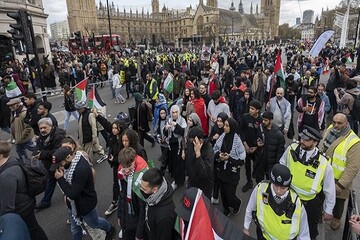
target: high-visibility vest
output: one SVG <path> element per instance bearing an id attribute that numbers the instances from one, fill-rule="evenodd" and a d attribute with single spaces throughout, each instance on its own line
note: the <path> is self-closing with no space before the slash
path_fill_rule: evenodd
<path id="1" fill-rule="evenodd" d="M 360 139 L 351 129 L 349 133 L 344 139 L 334 150 L 331 161 L 331 163 L 335 179 L 338 180 L 340 179 L 343 173 L 346 166 L 347 154 L 348 150 L 354 145 L 360 141 Z M 330 125 L 327 130 L 327 134 L 333 126 L 334 125 Z"/>
<path id="2" fill-rule="evenodd" d="M 272 208 L 268 203 L 264 203 L 263 194 L 267 192 L 268 187 L 270 187 L 270 183 L 266 182 L 262 182 L 258 185 L 256 205 L 257 206 L 256 215 L 261 228 L 262 233 L 265 239 L 271 240 L 274 239 L 284 240 L 287 239 L 295 239 L 299 233 L 300 229 L 301 214 L 302 206 L 300 199 L 297 199 L 297 195 L 293 190 L 289 189 L 289 192 L 291 200 L 295 205 L 296 207 L 291 219 L 285 216 L 285 212 L 283 215 L 279 216 L 274 212 Z"/>
<path id="3" fill-rule="evenodd" d="M 156 100 L 158 93 L 158 88 L 157 88 L 155 93 L 153 93 L 153 84 L 157 81 L 154 79 L 152 79 L 150 83 L 149 90 L 150 96 L 152 96 L 152 100 Z"/>
<path id="4" fill-rule="evenodd" d="M 289 150 L 286 164 L 290 171 L 293 177 L 292 176 L 291 186 L 293 190 L 295 190 L 301 200 L 307 201 L 315 198 L 317 194 L 319 194 L 322 189 L 323 180 L 325 172 L 327 165 L 327 159 L 321 154 L 319 154 L 319 165 L 316 169 L 311 165 L 305 165 L 298 161 L 294 161 L 291 154 L 290 150 Z M 299 144 L 296 143 L 291 144 L 291 148 L 295 150 Z"/>

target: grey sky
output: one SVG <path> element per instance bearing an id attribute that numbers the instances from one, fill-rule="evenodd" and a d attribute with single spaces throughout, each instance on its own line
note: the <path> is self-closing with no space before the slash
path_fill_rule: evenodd
<path id="1" fill-rule="evenodd" d="M 325 11 L 328 6 L 331 10 L 341 1 L 339 0 L 282 0 L 280 18 L 280 24 L 287 23 L 294 26 L 296 17 L 302 17 L 302 13 L 304 10 L 311 9 L 315 11 L 315 17 L 321 14 L 321 10 L 323 7 Z M 43 0 L 45 11 L 49 15 L 48 20 L 48 24 L 58 21 L 66 20 L 67 14 L 66 0 Z M 130 1 L 118 0 L 109 1 L 109 3 L 114 2 L 114 5 L 119 7 L 120 11 L 123 11 L 124 7 L 128 10 L 132 8 L 134 12 L 137 8 L 140 13 L 143 6 L 145 13 L 148 9 L 151 13 L 151 0 L 134 0 Z M 168 0 L 160 0 L 160 10 L 165 4 L 169 9 L 185 8 L 191 5 L 194 9 L 199 2 L 199 0 L 184 0 L 180 1 Z M 255 13 L 256 4 L 259 4 L 259 12 L 260 10 L 260 0 L 255 0 L 251 1 L 247 0 L 243 0 L 244 9 L 246 13 L 250 13 L 250 4 L 253 3 L 253 8 Z M 218 0 L 220 8 L 229 8 L 231 4 L 232 0 Z M 237 10 L 240 0 L 235 0 L 234 4 Z M 106 4 L 106 0 L 102 0 L 102 4 Z M 96 0 L 97 4 L 101 1 Z M 205 4 L 207 0 L 203 0 Z"/>

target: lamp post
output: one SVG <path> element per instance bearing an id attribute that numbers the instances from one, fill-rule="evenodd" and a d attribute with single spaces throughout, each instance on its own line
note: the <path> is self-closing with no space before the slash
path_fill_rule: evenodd
<path id="1" fill-rule="evenodd" d="M 108 0 L 106 0 L 107 6 L 107 14 L 108 20 L 109 30 L 110 46 L 111 47 L 113 46 L 112 37 L 111 27 L 110 14 L 110 9 Z"/>

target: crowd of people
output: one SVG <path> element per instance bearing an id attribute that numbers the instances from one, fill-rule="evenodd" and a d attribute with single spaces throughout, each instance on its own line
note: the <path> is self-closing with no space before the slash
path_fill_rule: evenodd
<path id="1" fill-rule="evenodd" d="M 0 190 L 9 194 L 0 194 L 0 216 L 16 221 L 10 213 L 17 213 L 25 223 L 31 239 L 48 239 L 44 230 L 38 225 L 34 211 L 51 207 L 51 201 L 57 182 L 66 199 L 73 239 L 81 239 L 86 226 L 103 230 L 107 239 L 114 239 L 116 228 L 97 213 L 97 197 L 94 185 L 96 174 L 94 163 L 108 162 L 112 170 L 112 194 L 109 200 L 109 207 L 104 214 L 108 216 L 116 212 L 119 220 L 119 239 L 178 239 L 180 234 L 173 229 L 177 214 L 185 221 L 185 229 L 189 227 L 189 219 L 176 207 L 172 197 L 175 190 L 198 188 L 207 199 L 227 217 L 240 214 L 242 204 L 246 205 L 243 234 L 250 235 L 250 222 L 255 221 L 258 239 L 315 239 L 319 233 L 317 227 L 320 220 L 331 221 L 330 227 L 335 231 L 340 228 L 342 215 L 352 182 L 360 168 L 360 162 L 356 156 L 359 148 L 358 123 L 360 119 L 359 60 L 356 68 L 348 69 L 346 63 L 350 51 L 327 45 L 317 58 L 302 56 L 303 46 L 289 44 L 284 46 L 260 46 L 229 50 L 226 54 L 214 50 L 209 60 L 201 59 L 201 54 L 196 52 L 129 55 L 122 53 L 98 54 L 54 54 L 54 67 L 45 62 L 43 70 L 47 91 L 56 90 L 53 80 L 58 76 L 63 95 L 66 117 L 64 126 L 59 126 L 56 118 L 51 114 L 52 104 L 48 101 L 41 101 L 20 76 L 22 67 L 18 61 L 9 62 L 2 77 L 0 128 L 11 135 L 10 139 L 0 141 Z M 99 87 L 110 86 L 109 93 L 118 105 L 134 98 L 135 106 L 128 119 L 120 118 L 111 123 L 107 118 L 105 109 L 88 108 L 87 102 L 75 100 L 72 87 L 87 77 Z M 42 163 L 48 174 L 49 180 L 42 199 L 37 203 L 26 191 L 25 179 L 19 166 L 12 166 L 16 161 L 22 164 Z M 152 148 L 158 146 L 162 149 L 157 169 L 148 158 L 143 140 L 150 142 Z M 287 63 L 283 65 L 285 79 L 278 78 L 274 68 L 278 51 L 286 55 Z M 245 165 L 246 183 L 241 187 L 242 192 L 252 191 L 249 201 L 236 194 L 240 178 L 240 168 Z M 78 121 L 78 141 L 67 135 L 71 115 Z M 355 230 L 359 227 L 359 217 L 355 216 L 349 221 Z M 319 79 L 328 66 L 330 71 L 327 81 L 323 82 Z M 99 133 L 104 137 L 105 145 L 100 144 Z M 10 153 L 14 144 L 17 156 Z M 122 95 L 124 85 L 126 97 Z"/>

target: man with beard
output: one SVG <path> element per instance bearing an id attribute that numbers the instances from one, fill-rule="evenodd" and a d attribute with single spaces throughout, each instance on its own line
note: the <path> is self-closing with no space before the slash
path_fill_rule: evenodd
<path id="1" fill-rule="evenodd" d="M 324 117 L 325 111 L 324 113 L 324 108 L 325 104 L 317 95 L 317 86 L 308 86 L 306 95 L 304 95 L 298 100 L 297 104 L 296 109 L 299 113 L 297 122 L 298 132 L 302 132 L 304 125 L 308 126 L 320 131 L 321 127 Z"/>
<path id="2" fill-rule="evenodd" d="M 175 205 L 172 198 L 173 193 L 173 189 L 168 181 L 162 175 L 159 169 L 153 168 L 146 171 L 142 177 L 141 184 L 141 193 L 145 199 L 146 204 L 145 209 L 145 228 L 147 235 L 147 240 L 162 240 L 175 239 L 176 232 L 174 231 L 174 227 L 176 216 L 175 209 Z"/>
<path id="3" fill-rule="evenodd" d="M 29 124 L 34 130 L 34 134 L 38 136 L 39 135 L 38 120 L 40 120 L 41 117 L 40 116 L 37 112 L 39 105 L 42 101 L 41 99 L 37 99 L 37 97 L 35 93 L 29 92 L 31 93 L 27 93 L 24 97 L 24 103 L 26 104 L 27 110 L 25 120 L 24 118 L 25 123 Z"/>
<path id="4" fill-rule="evenodd" d="M 330 226 L 333 230 L 338 230 L 341 225 L 341 220 L 344 208 L 345 201 L 349 197 L 349 193 L 352 183 L 360 168 L 359 154 L 360 150 L 360 139 L 351 129 L 349 123 L 345 114 L 339 113 L 333 117 L 332 123 L 329 127 L 324 135 L 323 151 L 330 157 L 330 161 L 333 168 L 336 191 L 336 203 L 333 212 L 334 217 Z"/>
<path id="5" fill-rule="evenodd" d="M 301 139 L 300 143 L 293 143 L 287 148 L 280 160 L 280 164 L 286 165 L 290 170 L 293 177 L 291 184 L 292 189 L 295 190 L 305 207 L 307 213 L 310 233 L 310 238 L 314 240 L 319 233 L 317 227 L 319 220 L 319 216 L 321 216 L 322 206 L 324 206 L 323 219 L 324 221 L 328 221 L 332 219 L 333 210 L 335 203 L 335 185 L 333 169 L 327 159 L 325 154 L 316 147 L 322 138 L 322 137 L 319 131 L 313 128 L 304 125 L 303 131 L 299 135 Z M 322 201 L 325 196 L 324 205 Z"/>
<path id="6" fill-rule="evenodd" d="M 200 83 L 199 88 L 200 93 L 202 98 L 203 98 L 205 102 L 206 108 L 208 108 L 208 105 L 211 100 L 211 99 L 208 93 L 207 92 L 207 85 L 204 83 Z"/>
<path id="7" fill-rule="evenodd" d="M 54 127 L 57 127 L 58 125 L 57 119 L 50 113 L 52 106 L 53 105 L 49 102 L 41 102 L 38 106 L 37 112 L 41 119 L 42 118 L 50 118 Z"/>
<path id="8" fill-rule="evenodd" d="M 82 239 L 84 229 L 82 220 L 90 227 L 103 230 L 106 234 L 105 240 L 113 240 L 115 233 L 115 228 L 106 220 L 98 216 L 96 207 L 97 205 L 97 195 L 94 186 L 94 180 L 91 167 L 89 163 L 80 151 L 73 152 L 70 147 L 60 147 L 54 152 L 50 169 L 51 172 L 55 171 L 54 177 L 58 182 L 61 189 L 66 197 L 66 202 L 69 208 L 68 211 L 71 224 L 72 239 L 77 240 Z"/>
<path id="9" fill-rule="evenodd" d="M 288 130 L 289 130 L 291 118 L 291 104 L 284 97 L 284 89 L 280 87 L 276 89 L 276 96 L 271 98 L 270 100 L 267 104 L 267 110 L 270 110 L 273 114 L 274 119 L 273 121 L 275 125 L 279 127 L 284 134 L 285 135 L 287 135 Z"/>
<path id="10" fill-rule="evenodd" d="M 51 206 L 51 201 L 56 185 L 56 180 L 54 177 L 54 172 L 49 171 L 51 164 L 52 156 L 56 149 L 60 147 L 61 143 L 64 138 L 66 133 L 63 129 L 59 129 L 58 127 L 54 126 L 52 120 L 49 118 L 43 118 L 39 120 L 38 124 L 40 132 L 40 136 L 37 140 L 37 144 L 35 149 L 33 153 L 33 159 L 43 161 L 44 166 L 49 172 L 49 181 L 45 190 L 44 195 L 40 202 L 36 205 L 36 209 L 40 210 L 48 208 Z"/>

